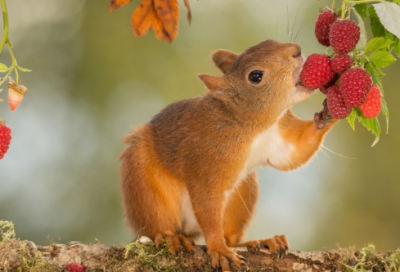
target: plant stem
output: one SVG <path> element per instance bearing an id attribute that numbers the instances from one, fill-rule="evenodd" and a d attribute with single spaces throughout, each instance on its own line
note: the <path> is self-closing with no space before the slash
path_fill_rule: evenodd
<path id="1" fill-rule="evenodd" d="M 332 6 L 332 10 L 336 9 L 335 8 L 335 0 L 333 0 Z"/>
<path id="2" fill-rule="evenodd" d="M 11 58 L 12 58 L 12 66 L 10 67 L 10 71 L 15 70 L 16 77 L 16 81 L 15 81 L 18 85 L 19 79 L 18 81 L 19 74 L 18 76 L 17 62 L 11 49 L 11 44 L 8 40 L 7 44 Z"/>
<path id="3" fill-rule="evenodd" d="M 0 0 L 1 5 L 3 14 L 3 33 L 2 38 L 0 42 L 0 55 L 1 55 L 3 48 L 5 44 L 8 40 L 8 14 L 6 5 L 5 0 Z"/>
<path id="4" fill-rule="evenodd" d="M 349 4 L 351 3 L 360 4 L 364 3 L 377 2 L 387 2 L 384 0 L 362 0 L 358 1 L 350 0 L 344 0 L 342 1 Z"/>
<path id="5" fill-rule="evenodd" d="M 342 12 L 341 17 L 342 21 L 345 17 L 346 9 L 346 1 L 344 0 L 342 1 L 341 14 Z"/>

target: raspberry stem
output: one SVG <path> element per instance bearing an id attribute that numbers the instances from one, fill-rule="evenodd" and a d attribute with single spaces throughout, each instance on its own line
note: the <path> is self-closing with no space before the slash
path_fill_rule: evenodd
<path id="1" fill-rule="evenodd" d="M 374 2 L 387 2 L 384 0 L 361 0 L 359 1 L 347 0 L 342 1 L 348 4 L 354 3 L 357 4 L 367 3 Z"/>

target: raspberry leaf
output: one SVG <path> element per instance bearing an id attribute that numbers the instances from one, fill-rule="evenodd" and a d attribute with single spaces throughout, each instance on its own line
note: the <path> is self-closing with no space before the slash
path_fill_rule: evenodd
<path id="1" fill-rule="evenodd" d="M 363 116 L 361 111 L 357 108 L 355 110 L 357 114 L 357 118 L 361 124 L 362 124 L 370 131 L 376 136 L 376 138 L 373 143 L 372 146 L 372 147 L 379 141 L 380 133 L 381 135 L 381 130 L 379 122 L 377 118 L 370 118 L 370 119 Z"/>
<path id="2" fill-rule="evenodd" d="M 400 58 L 400 39 L 398 39 L 396 44 L 395 47 L 395 51 L 398 57 Z"/>
<path id="3" fill-rule="evenodd" d="M 369 56 L 369 58 L 378 68 L 382 68 L 392 64 L 397 60 L 388 52 L 386 51 L 378 51 L 373 53 Z"/>
<path id="4" fill-rule="evenodd" d="M 352 109 L 352 111 L 348 117 L 346 119 L 350 125 L 353 130 L 354 132 L 355 130 L 355 122 L 357 115 L 357 111 L 356 113 L 355 109 Z"/>
<path id="5" fill-rule="evenodd" d="M 370 26 L 374 37 L 384 37 L 385 35 L 385 30 L 379 19 L 379 18 L 374 8 L 372 6 L 368 8 L 368 12 L 370 19 Z"/>
<path id="6" fill-rule="evenodd" d="M 380 21 L 387 31 L 388 31 L 400 38 L 400 6 L 395 3 L 387 2 L 382 2 L 384 3 L 375 4 L 371 5 L 375 8 L 376 13 L 379 17 Z"/>
<path id="7" fill-rule="evenodd" d="M 23 72 L 31 72 L 32 70 L 25 68 L 23 68 L 19 66 L 17 66 L 17 69 Z"/>
<path id="8" fill-rule="evenodd" d="M 362 50 L 366 47 L 367 43 L 367 36 L 364 21 L 360 15 L 358 14 L 360 13 L 355 12 L 355 16 L 357 19 L 357 25 L 359 26 L 360 30 L 360 38 L 356 46 L 357 49 Z"/>
<path id="9" fill-rule="evenodd" d="M 363 21 L 364 20 L 365 20 L 367 16 L 367 4 L 357 4 L 353 6 L 355 7 L 354 8 L 361 17 Z"/>
<path id="10" fill-rule="evenodd" d="M 389 111 L 387 105 L 387 104 L 384 98 L 382 96 L 382 103 L 381 101 L 382 108 L 382 112 L 386 119 L 386 134 L 388 134 L 389 126 Z"/>
<path id="11" fill-rule="evenodd" d="M 3 73 L 8 71 L 9 70 L 5 64 L 1 63 L 0 64 L 0 73 Z"/>
<path id="12" fill-rule="evenodd" d="M 394 43 L 393 41 L 387 38 L 381 37 L 377 37 L 379 38 L 375 38 L 369 41 L 365 49 L 364 53 L 367 53 L 378 50 L 379 49 L 385 48 Z"/>

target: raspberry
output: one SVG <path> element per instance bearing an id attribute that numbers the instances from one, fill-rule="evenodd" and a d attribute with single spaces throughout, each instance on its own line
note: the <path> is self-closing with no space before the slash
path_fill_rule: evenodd
<path id="1" fill-rule="evenodd" d="M 365 101 L 372 84 L 371 76 L 364 70 L 360 68 L 354 68 L 348 70 L 341 75 L 339 82 L 339 89 L 341 93 L 347 107 L 351 108 L 355 108 L 361 106 Z"/>
<path id="2" fill-rule="evenodd" d="M 337 18 L 332 12 L 328 11 L 322 11 L 324 12 L 320 13 L 315 24 L 315 35 L 319 43 L 325 46 L 330 46 L 329 36 L 330 28 L 333 23 Z"/>
<path id="3" fill-rule="evenodd" d="M 335 72 L 339 74 L 341 74 L 348 68 L 353 64 L 353 60 L 350 56 L 346 55 L 337 55 L 331 60 L 332 70 Z"/>
<path id="4" fill-rule="evenodd" d="M 320 91 L 324 94 L 326 95 L 328 91 L 329 88 L 336 84 L 337 80 L 339 79 L 339 75 L 337 74 L 335 74 L 333 78 L 325 85 L 321 87 L 320 86 Z"/>
<path id="5" fill-rule="evenodd" d="M 69 272 L 82 272 L 86 270 L 86 267 L 84 265 L 80 265 L 75 263 L 71 264 L 68 264 L 64 269 Z"/>
<path id="6" fill-rule="evenodd" d="M 300 78 L 303 84 L 307 87 L 311 89 L 316 89 L 322 87 L 330 81 L 334 75 L 334 73 L 331 68 L 331 60 L 326 56 L 318 54 L 313 54 L 309 56 L 304 64 L 303 69 L 301 73 Z"/>
<path id="7" fill-rule="evenodd" d="M 5 125 L 3 121 L 0 118 L 0 159 L 2 159 L 7 151 L 9 147 L 11 140 L 12 136 L 11 135 L 11 129 Z"/>
<path id="8" fill-rule="evenodd" d="M 330 43 L 334 51 L 338 54 L 346 54 L 353 50 L 357 44 L 360 38 L 360 29 L 353 20 L 337 20 L 331 26 L 329 35 Z"/>
<path id="9" fill-rule="evenodd" d="M 364 116 L 368 118 L 373 118 L 378 116 L 382 107 L 381 103 L 382 97 L 381 92 L 378 85 L 373 85 L 369 91 L 365 103 L 360 106 L 359 108 Z"/>
<path id="10" fill-rule="evenodd" d="M 328 89 L 327 96 L 327 102 L 328 108 L 332 117 L 336 119 L 343 119 L 345 118 L 351 113 L 352 109 L 347 107 L 345 104 L 344 100 L 339 90 L 339 86 L 338 85 L 334 85 Z"/>

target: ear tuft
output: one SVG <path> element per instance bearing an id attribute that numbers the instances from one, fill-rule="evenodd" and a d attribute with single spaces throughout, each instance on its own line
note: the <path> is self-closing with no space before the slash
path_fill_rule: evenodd
<path id="1" fill-rule="evenodd" d="M 236 60 L 239 56 L 239 55 L 230 51 L 226 50 L 216 50 L 212 55 L 212 59 L 217 68 L 218 68 L 225 74 Z"/>
<path id="2" fill-rule="evenodd" d="M 211 93 L 213 96 L 218 97 L 225 96 L 225 95 L 229 89 L 229 85 L 225 78 L 225 77 L 209 75 L 203 74 L 198 75 L 201 81 L 202 80 L 206 87 Z"/>

